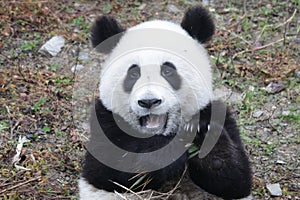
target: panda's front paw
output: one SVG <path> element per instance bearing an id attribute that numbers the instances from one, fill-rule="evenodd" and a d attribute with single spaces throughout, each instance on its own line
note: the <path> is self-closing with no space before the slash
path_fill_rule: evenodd
<path id="1" fill-rule="evenodd" d="M 184 125 L 184 131 L 187 132 L 191 132 L 195 131 L 195 130 L 197 126 L 196 124 L 190 122 Z"/>
<path id="2" fill-rule="evenodd" d="M 199 122 L 200 121 L 199 119 L 199 115 L 194 115 L 191 120 L 190 120 L 183 125 L 183 129 L 185 132 L 189 132 L 191 133 L 196 132 L 200 132 L 201 126 Z"/>

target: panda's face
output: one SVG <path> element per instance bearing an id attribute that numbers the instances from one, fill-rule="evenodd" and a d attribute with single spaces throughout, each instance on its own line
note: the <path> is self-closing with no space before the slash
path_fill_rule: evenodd
<path id="1" fill-rule="evenodd" d="M 176 92 L 181 88 L 181 77 L 177 71 L 176 66 L 170 61 L 162 59 L 157 59 L 156 62 L 150 62 L 141 58 L 137 62 L 129 67 L 126 75 L 123 81 L 123 87 L 125 92 L 129 94 L 128 104 L 129 102 L 129 113 L 132 113 L 133 117 L 131 123 L 141 131 L 144 133 L 157 134 L 162 134 L 166 132 L 176 132 L 179 122 L 176 118 L 176 116 L 180 116 L 180 100 Z M 150 52 L 143 52 L 159 58 L 158 52 L 148 51 Z"/>
<path id="2" fill-rule="evenodd" d="M 209 57 L 202 43 L 209 41 L 214 33 L 215 29 L 213 20 L 208 12 L 203 7 L 194 7 L 185 13 L 180 25 L 166 21 L 156 20 L 145 22 L 125 30 L 113 17 L 107 16 L 98 17 L 92 28 L 92 43 L 98 52 L 105 53 L 110 53 L 107 59 L 102 66 L 102 71 L 100 77 L 99 91 L 100 99 L 107 109 L 120 116 L 136 129 L 145 134 L 158 134 L 167 135 L 171 133 L 177 133 L 177 129 L 189 122 L 193 116 L 210 103 L 213 97 L 212 88 L 212 77 L 210 69 Z"/>
<path id="3" fill-rule="evenodd" d="M 204 79 L 197 68 L 187 61 L 169 52 L 156 49 L 145 49 L 127 53 L 109 62 L 109 67 L 104 68 L 101 75 L 100 86 L 100 98 L 105 106 L 114 113 L 118 114 L 128 122 L 133 127 L 142 133 L 147 134 L 159 134 L 166 135 L 176 133 L 180 125 L 185 123 L 198 111 L 209 103 L 211 86 Z M 209 68 L 209 62 L 204 53 L 202 60 L 203 69 Z"/>

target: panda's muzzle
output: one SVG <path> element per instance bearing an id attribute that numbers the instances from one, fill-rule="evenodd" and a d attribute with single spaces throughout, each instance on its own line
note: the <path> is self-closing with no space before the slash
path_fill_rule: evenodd
<path id="1" fill-rule="evenodd" d="M 152 130 L 150 129 L 155 129 L 157 130 L 162 129 L 166 127 L 167 119 L 167 114 L 160 115 L 150 114 L 149 115 L 143 116 L 139 118 L 140 125 L 143 127 Z"/>
<path id="2" fill-rule="evenodd" d="M 138 100 L 138 105 L 143 108 L 151 109 L 151 108 L 159 106 L 161 104 L 162 100 L 160 99 L 152 98 L 154 99 L 146 99 Z"/>

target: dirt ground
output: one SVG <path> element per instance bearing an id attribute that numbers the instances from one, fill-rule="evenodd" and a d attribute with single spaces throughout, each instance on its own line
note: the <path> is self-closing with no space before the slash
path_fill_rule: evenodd
<path id="1" fill-rule="evenodd" d="M 0 4 L 0 156 L 0 199 L 78 199 L 77 183 L 85 150 L 87 125 L 76 123 L 77 115 L 73 113 L 74 109 L 72 102 L 74 85 L 78 77 L 71 69 L 75 65 L 85 65 L 85 56 L 91 52 L 89 27 L 97 15 L 107 14 L 116 17 L 124 27 L 129 27 L 144 21 L 154 19 L 164 19 L 180 23 L 184 11 L 189 7 L 200 2 L 192 0 L 158 1 L 131 0 L 127 1 L 96 1 L 84 0 L 66 1 L 37 1 L 33 0 L 15 1 L 3 0 Z M 299 65 L 300 51 L 300 0 L 278 1 L 257 0 L 245 1 L 224 0 L 218 1 L 201 1 L 213 14 L 217 27 L 217 31 L 213 39 L 207 46 L 214 67 L 216 95 L 224 99 L 232 109 L 240 127 L 241 135 L 252 164 L 253 172 L 253 187 L 250 199 L 300 199 L 300 108 L 300 69 Z M 201 190 L 184 178 L 181 185 L 170 198 L 186 200 L 207 199 L 218 199 Z M 61 52 L 55 56 L 44 55 L 38 51 L 43 44 L 52 37 L 59 35 L 65 37 L 65 43 Z M 278 196 L 272 196 L 266 185 L 279 183 L 282 193 Z M 20 136 L 27 139 L 20 151 L 18 159 L 14 161 Z M 161 199 L 167 199 L 165 194 Z"/>

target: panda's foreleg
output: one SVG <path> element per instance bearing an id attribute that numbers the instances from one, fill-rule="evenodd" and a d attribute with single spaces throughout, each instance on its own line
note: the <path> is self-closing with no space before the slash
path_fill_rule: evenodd
<path id="1" fill-rule="evenodd" d="M 243 145 L 240 139 L 238 130 L 233 119 L 231 118 L 229 113 L 227 113 L 224 126 L 223 126 L 221 134 L 216 144 L 208 155 L 203 158 L 196 156 L 192 157 L 189 161 L 189 174 L 193 182 L 210 193 L 227 199 L 247 197 L 250 193 L 251 187 L 251 171 L 248 158 L 244 150 Z M 205 135 L 211 133 L 204 129 L 206 128 L 201 127 L 201 130 L 199 131 L 194 143 L 200 147 L 202 145 Z M 210 123 L 210 129 L 215 128 L 212 126 L 219 126 L 218 124 Z M 208 123 L 204 123 L 206 126 L 208 126 Z M 200 123 L 201 126 L 204 126 L 203 124 Z"/>
<path id="2" fill-rule="evenodd" d="M 79 180 L 79 185 L 78 183 L 79 189 L 79 196 L 80 200 L 118 200 L 121 198 L 118 198 L 117 194 L 103 190 L 98 189 L 96 188 L 85 180 L 82 176 Z"/>

